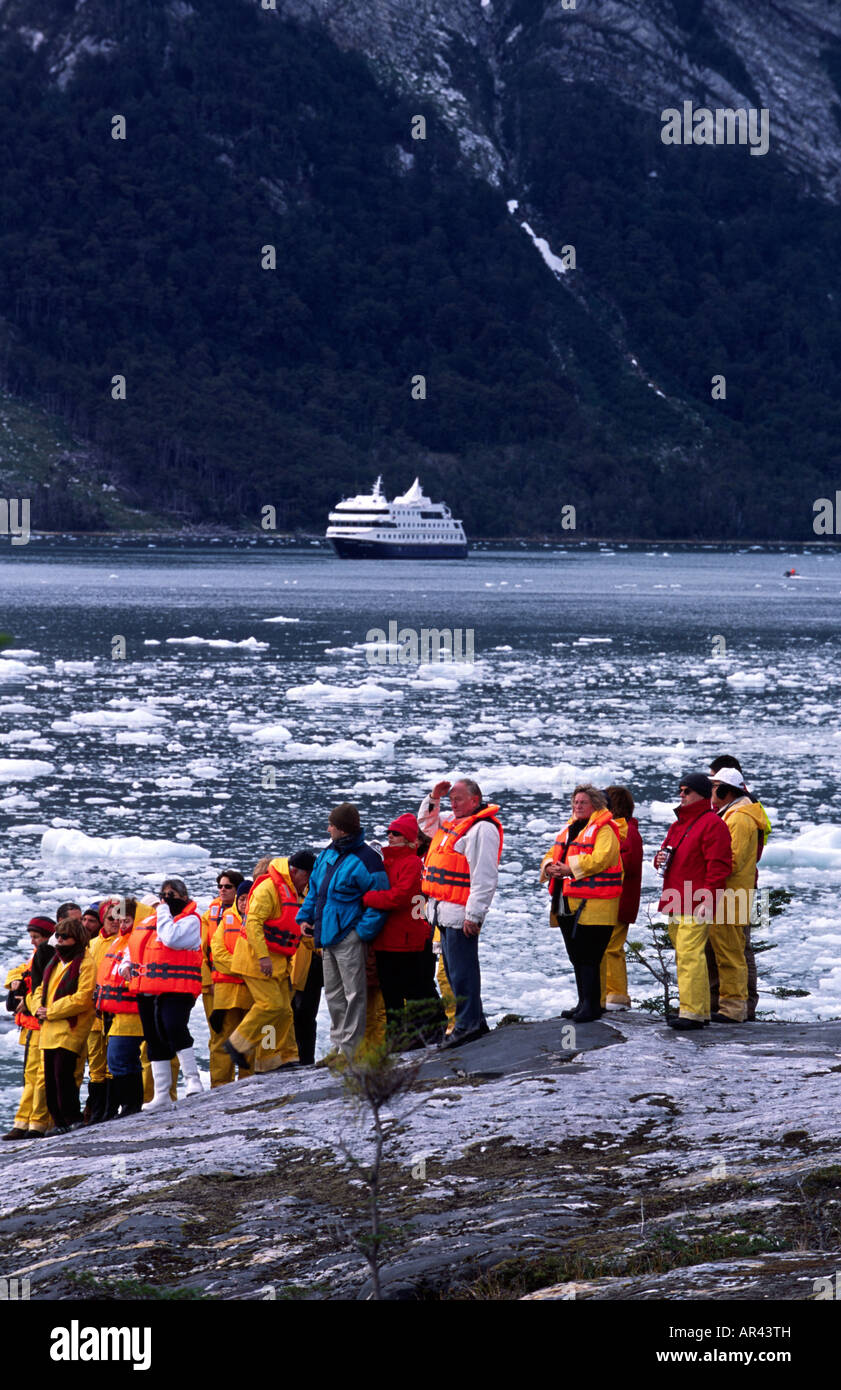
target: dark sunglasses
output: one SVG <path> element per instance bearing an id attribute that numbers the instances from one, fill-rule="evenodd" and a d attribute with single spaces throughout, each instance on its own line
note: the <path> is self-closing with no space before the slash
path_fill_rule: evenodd
<path id="1" fill-rule="evenodd" d="M 75 938 L 69 933 L 62 933 L 56 932 L 55 936 L 57 940 L 72 940 Z"/>
<path id="2" fill-rule="evenodd" d="M 218 881 L 217 886 L 220 890 L 234 890 L 235 885 L 228 883 L 219 883 Z"/>

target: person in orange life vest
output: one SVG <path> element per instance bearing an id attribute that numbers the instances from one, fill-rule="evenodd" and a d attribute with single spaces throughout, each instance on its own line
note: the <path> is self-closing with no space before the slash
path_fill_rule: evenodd
<path id="1" fill-rule="evenodd" d="M 664 874 L 663 890 L 658 909 L 669 915 L 669 933 L 675 948 L 680 1014 L 667 1019 L 670 1026 L 680 1031 L 699 1030 L 710 1022 L 710 998 L 705 949 L 715 914 L 717 899 L 732 868 L 730 833 L 710 805 L 712 786 L 709 778 L 703 773 L 690 773 L 682 779 L 679 786 L 680 804 L 676 811 L 676 817 L 654 859 L 654 867 Z"/>
<path id="2" fill-rule="evenodd" d="M 363 905 L 389 911 L 385 925 L 375 942 L 376 970 L 385 1006 L 388 1030 L 391 1036 L 404 1046 L 422 1046 L 433 1029 L 437 1041 L 442 1036 L 443 1012 L 438 994 L 429 973 L 426 948 L 432 935 L 425 915 L 421 888 L 423 866 L 417 852 L 419 828 L 415 815 L 403 814 L 388 826 L 388 843 L 382 852 L 390 887 L 386 890 L 371 890 L 363 896 Z M 426 1004 L 426 1008 L 407 1010 L 407 1004 Z"/>
<path id="3" fill-rule="evenodd" d="M 541 864 L 541 881 L 547 880 L 551 899 L 550 924 L 560 926 L 569 958 L 574 970 L 578 995 L 577 1006 L 562 1011 L 562 1016 L 583 1023 L 601 1018 L 600 962 L 617 923 L 622 884 L 621 842 L 622 832 L 609 811 L 605 794 L 591 784 L 581 784 L 573 790 L 570 820 Z"/>
<path id="4" fill-rule="evenodd" d="M 206 956 L 211 968 L 213 984 L 212 1009 L 208 1017 L 210 1029 L 210 1071 L 212 1088 L 233 1082 L 238 1071 L 239 1080 L 252 1073 L 249 1064 L 237 1066 L 224 1049 L 224 1043 L 241 1021 L 251 1006 L 252 1000 L 242 978 L 233 971 L 233 953 L 240 934 L 253 881 L 245 878 L 237 885 L 235 902 L 224 910 L 217 923 Z"/>
<path id="5" fill-rule="evenodd" d="M 109 1117 L 109 1082 L 107 1062 L 107 1040 L 101 1015 L 97 1013 L 88 1036 L 87 1048 L 88 1068 L 88 1090 L 87 1101 L 83 1114 L 83 1122 L 87 1124 L 100 1122 Z M 118 935 L 118 911 L 120 900 L 116 898 L 106 898 L 99 904 L 98 915 L 100 923 L 99 934 L 89 938 L 89 947 L 97 973 L 106 950 Z"/>
<path id="6" fill-rule="evenodd" d="M 622 889 L 618 910 L 618 922 L 613 931 L 601 963 L 602 1008 L 617 1009 L 631 1007 L 627 987 L 627 973 L 624 949 L 629 927 L 637 919 L 641 894 L 643 846 L 634 812 L 635 806 L 633 797 L 629 789 L 623 786 L 610 786 L 605 789 L 608 806 L 619 829 L 626 831 L 621 843 L 621 855 L 623 874 Z"/>
<path id="7" fill-rule="evenodd" d="M 293 1013 L 295 1037 L 299 1061 L 305 1066 L 314 1064 L 317 1035 L 317 1018 L 324 981 L 322 952 L 315 948 L 313 936 L 303 933 L 292 962 L 290 977 L 291 1002 Z M 310 851 L 301 851 L 292 857 L 293 863 L 311 875 L 316 856 Z"/>
<path id="8" fill-rule="evenodd" d="M 33 991 L 40 982 L 45 966 L 54 954 L 54 947 L 48 944 L 56 924 L 50 918 L 38 916 L 31 918 L 27 928 L 33 952 L 25 963 L 11 971 L 7 980 L 8 994 L 6 1008 L 13 1013 L 20 1030 L 19 1040 L 24 1049 L 23 1091 L 11 1130 L 2 1136 L 2 1140 L 16 1140 L 42 1136 L 52 1123 L 46 1103 L 40 1044 L 40 1024 L 32 1012 Z"/>
<path id="9" fill-rule="evenodd" d="M 237 871 L 221 871 L 217 878 L 218 895 L 209 905 L 206 911 L 201 915 L 202 935 L 202 997 L 205 1014 L 209 1023 L 214 1007 L 214 985 L 209 957 L 211 940 L 224 913 L 234 907 L 237 891 L 245 876 Z"/>
<path id="10" fill-rule="evenodd" d="M 143 1084 L 140 1056 L 143 1037 L 136 999 L 131 993 L 128 981 L 120 974 L 119 967 L 128 949 L 128 939 L 136 921 L 141 921 L 153 914 L 151 909 L 137 903 L 134 898 L 125 898 L 118 901 L 112 913 L 117 932 L 106 938 L 106 945 L 99 954 L 95 999 L 97 1011 L 102 1020 L 107 1052 L 107 1064 L 109 1073 L 106 1118 L 123 1117 L 139 1112 L 142 1106 Z"/>
<path id="11" fill-rule="evenodd" d="M 47 1104 L 58 1133 L 81 1122 L 77 1068 L 79 1056 L 83 1054 L 89 1030 L 94 1018 L 95 965 L 87 944 L 87 935 L 79 912 L 78 918 L 66 917 L 58 922 L 55 933 L 56 952 L 45 969 L 42 981 L 35 994 L 35 1015 L 41 1023 L 41 1052 L 43 1060 Z"/>
<path id="12" fill-rule="evenodd" d="M 723 768 L 735 768 L 740 775 L 743 794 L 760 814 L 761 833 L 757 840 L 757 866 L 772 830 L 771 822 L 761 802 L 746 786 L 744 771 L 739 760 L 731 755 L 719 755 L 710 762 L 709 775 L 715 787 L 716 775 Z M 745 962 L 747 970 L 747 996 L 746 1021 L 754 1021 L 758 1004 L 758 985 L 756 957 L 751 941 L 751 922 L 741 924 L 745 939 Z M 717 962 L 712 944 L 708 942 L 706 952 L 711 994 L 711 1012 L 719 1012 L 719 982 Z M 720 811 L 720 802 L 714 797 L 713 808 Z M 754 875 L 754 889 L 758 884 L 758 866 Z"/>
<path id="13" fill-rule="evenodd" d="M 480 787 L 470 779 L 462 778 L 451 785 L 448 781 L 439 782 L 422 802 L 418 813 L 419 829 L 433 837 L 426 858 L 421 890 L 427 895 L 427 921 L 439 928 L 446 973 L 456 999 L 455 1031 L 440 1045 L 446 1048 L 469 1044 L 488 1031 L 481 1000 L 481 979 L 478 948 L 480 931 L 498 886 L 498 864 L 502 853 L 503 829 L 496 815 L 500 807 L 484 803 Z M 452 815 L 443 817 L 439 813 L 440 800 L 449 793 Z"/>
<path id="14" fill-rule="evenodd" d="M 118 969 L 131 980 L 131 988 L 136 998 L 154 1081 L 154 1097 L 144 1108 L 144 1112 L 170 1109 L 174 1106 L 169 1093 L 172 1060 L 177 1054 L 186 1083 L 186 1097 L 200 1094 L 204 1089 L 198 1073 L 188 1021 L 196 998 L 201 991 L 201 923 L 199 914 L 183 880 L 171 877 L 163 882 L 154 918 L 148 918 L 134 927 L 129 937 L 127 956 Z"/>
<path id="15" fill-rule="evenodd" d="M 304 852 L 299 855 L 273 858 L 264 874 L 257 874 L 248 899 L 246 916 L 231 958 L 232 972 L 242 977 L 251 1001 L 249 1010 L 223 1044 L 224 1049 L 238 1066 L 253 1064 L 254 1072 L 260 1074 L 298 1064 L 289 987 L 290 966 L 301 936 L 296 915 L 309 881 L 309 870 L 303 866 L 307 861 Z"/>

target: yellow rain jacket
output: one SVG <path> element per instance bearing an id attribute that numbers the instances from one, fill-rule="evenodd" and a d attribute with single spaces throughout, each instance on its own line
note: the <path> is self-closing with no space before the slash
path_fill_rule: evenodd
<path id="1" fill-rule="evenodd" d="M 569 865 L 573 878 L 578 879 L 611 869 L 619 855 L 619 848 L 627 833 L 627 822 L 617 819 L 616 824 L 619 831 L 619 841 L 609 825 L 602 826 L 596 836 L 591 853 L 575 856 Z M 617 925 L 620 898 L 618 894 L 615 898 L 590 898 L 586 899 L 567 897 L 570 912 L 575 912 L 584 903 L 579 922 L 584 925 Z M 541 861 L 540 883 L 546 881 L 548 866 L 553 862 L 551 849 Z M 602 811 L 597 811 L 588 819 L 588 824 Z"/>
<path id="2" fill-rule="evenodd" d="M 240 917 L 235 906 L 225 911 L 220 918 L 210 943 L 210 951 L 214 969 L 223 974 L 235 974 L 233 967 L 233 958 L 226 948 L 225 941 L 225 929 L 233 917 L 239 923 Z M 239 1009 L 247 1011 L 251 1006 L 252 998 L 246 987 L 241 983 L 215 981 L 213 985 L 213 1006 L 214 1010 Z"/>
<path id="3" fill-rule="evenodd" d="M 722 819 L 730 832 L 733 870 L 726 880 L 722 897 L 716 909 L 716 922 L 744 926 L 749 925 L 756 881 L 756 869 L 760 834 L 765 842 L 768 818 L 761 804 L 751 802 L 746 796 L 728 805 L 722 813 Z"/>
<path id="4" fill-rule="evenodd" d="M 269 957 L 272 962 L 272 977 L 288 978 L 291 958 L 268 950 L 263 930 L 263 922 L 280 917 L 283 908 L 271 878 L 267 876 L 251 892 L 245 926 L 245 935 L 239 938 L 231 958 L 231 973 L 252 978 L 261 976 L 258 959 Z M 292 892 L 297 895 L 289 874 L 288 857 L 277 857 L 271 863 L 288 884 Z"/>
<path id="5" fill-rule="evenodd" d="M 76 992 L 55 1000 L 55 992 L 70 962 L 59 962 L 50 974 L 45 997 L 42 983 L 34 993 L 35 1008 L 46 1005 L 46 1018 L 42 1021 L 40 1042 L 42 1050 L 62 1047 L 78 1054 L 83 1051 L 94 1017 L 94 990 L 96 978 L 96 967 L 90 948 L 86 947 L 82 960 Z"/>

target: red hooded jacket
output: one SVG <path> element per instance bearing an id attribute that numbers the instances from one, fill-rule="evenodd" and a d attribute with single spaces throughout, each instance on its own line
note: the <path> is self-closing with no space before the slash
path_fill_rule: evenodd
<path id="1" fill-rule="evenodd" d="M 623 881 L 618 913 L 618 922 L 624 924 L 634 923 L 638 916 L 641 893 L 643 846 L 636 817 L 629 817 L 627 821 L 627 835 L 620 845 L 623 874 Z"/>
<path id="2" fill-rule="evenodd" d="M 363 906 L 389 912 L 385 925 L 375 941 L 375 951 L 422 951 L 429 937 L 430 928 L 421 910 L 424 902 L 421 892 L 422 861 L 412 846 L 386 846 L 382 852 L 390 887 L 386 890 L 371 890 L 363 896 Z"/>
<path id="3" fill-rule="evenodd" d="M 675 822 L 671 825 L 661 847 L 673 849 L 664 879 L 660 910 L 690 916 L 696 895 L 713 893 L 713 903 L 732 870 L 732 856 L 729 830 L 706 799 L 677 808 Z M 680 906 L 675 905 L 676 894 L 680 896 Z"/>

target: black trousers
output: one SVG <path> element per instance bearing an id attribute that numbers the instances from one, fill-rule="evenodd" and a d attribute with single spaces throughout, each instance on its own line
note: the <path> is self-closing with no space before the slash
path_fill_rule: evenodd
<path id="1" fill-rule="evenodd" d="M 60 1048 L 41 1049 L 44 1067 L 46 1101 L 48 1109 L 56 1127 L 61 1128 L 81 1121 L 79 1088 L 74 1079 L 79 1056 L 70 1049 Z"/>
<path id="2" fill-rule="evenodd" d="M 136 999 L 150 1062 L 161 1061 L 171 1061 L 177 1053 L 192 1047 L 193 1040 L 188 1027 L 189 1016 L 195 1002 L 194 995 L 183 993 L 169 993 L 153 995 L 137 994 Z"/>
<path id="3" fill-rule="evenodd" d="M 300 1063 L 311 1064 L 315 1061 L 315 1052 L 317 1025 L 316 1021 L 323 984 L 323 964 L 321 955 L 313 950 L 309 971 L 304 989 L 293 994 L 292 998 L 293 1022 Z"/>
<path id="4" fill-rule="evenodd" d="M 571 925 L 568 919 L 561 915 L 559 922 L 569 958 L 574 970 L 580 1005 L 595 1013 L 600 1012 L 600 986 L 599 967 L 613 931 L 612 925 L 581 924 Z"/>
<path id="5" fill-rule="evenodd" d="M 418 1034 L 422 1037 L 438 1035 L 446 1018 L 446 1014 L 437 991 L 434 978 L 434 961 L 430 942 L 420 951 L 376 951 L 377 972 L 385 1006 L 389 1028 Z M 406 1005 L 425 1003 L 427 1007 L 406 1010 Z"/>

